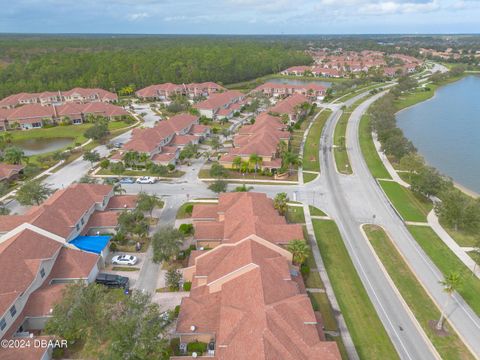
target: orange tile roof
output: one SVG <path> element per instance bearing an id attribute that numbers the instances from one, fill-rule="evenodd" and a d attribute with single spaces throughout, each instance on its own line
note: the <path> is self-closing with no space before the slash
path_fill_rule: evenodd
<path id="1" fill-rule="evenodd" d="M 271 112 L 281 114 L 295 114 L 296 112 L 296 107 L 306 102 L 308 102 L 308 99 L 304 96 L 300 94 L 295 94 L 293 95 L 288 97 L 280 101 L 271 108 L 268 110 Z"/>
<path id="2" fill-rule="evenodd" d="M 112 197 L 111 197 L 107 205 L 106 209 L 109 210 L 130 209 L 134 209 L 136 206 L 138 200 L 138 196 L 136 195 L 116 195 Z"/>
<path id="3" fill-rule="evenodd" d="M 0 244 L 0 285 L 0 314 L 3 314 L 12 304 L 16 298 L 28 288 L 38 273 L 41 260 L 52 258 L 56 252 L 60 250 L 63 245 L 59 242 L 30 230 L 26 229 L 11 237 Z"/>
<path id="4" fill-rule="evenodd" d="M 84 251 L 66 247 L 62 247 L 48 278 L 48 282 L 53 279 L 86 279 L 89 275 L 97 263 L 99 258 L 99 255 Z"/>
<path id="5" fill-rule="evenodd" d="M 212 110 L 215 111 L 229 103 L 240 99 L 245 97 L 245 94 L 239 91 L 235 90 L 231 90 L 221 93 L 212 94 L 208 99 L 198 103 L 194 105 L 195 108 L 200 109 Z"/>
<path id="6" fill-rule="evenodd" d="M 192 214 L 195 230 L 195 239 L 203 240 L 208 239 L 219 239 L 226 243 L 234 243 L 250 235 L 255 234 L 273 243 L 280 244 L 288 243 L 290 240 L 303 238 L 303 230 L 301 226 L 297 224 L 287 224 L 285 218 L 279 215 L 273 206 L 273 201 L 264 194 L 251 192 L 252 193 L 224 193 L 220 194 L 218 205 L 210 205 L 216 207 L 217 217 L 214 221 L 196 221 L 202 219 L 203 214 L 200 213 L 205 209 L 201 206 L 196 212 L 195 209 L 198 205 L 194 206 L 194 211 Z M 213 214 L 213 210 L 209 210 L 209 215 Z M 225 218 L 220 221 L 220 214 Z M 240 218 L 238 214 L 242 215 Z"/>
<path id="7" fill-rule="evenodd" d="M 206 285 L 199 285 L 198 280 L 194 281 L 189 297 L 183 299 L 176 329 L 178 334 L 188 334 L 203 333 L 210 334 L 216 343 L 215 359 L 288 359 L 295 360 L 308 359 L 337 360 L 341 359 L 336 342 L 322 342 L 316 325 L 317 321 L 307 295 L 299 291 L 297 284 L 290 275 L 289 261 L 280 252 L 270 248 L 252 238 L 241 241 L 232 246 L 221 246 L 196 257 L 194 278 L 206 279 Z M 191 325 L 195 325 L 195 331 L 191 332 Z"/>

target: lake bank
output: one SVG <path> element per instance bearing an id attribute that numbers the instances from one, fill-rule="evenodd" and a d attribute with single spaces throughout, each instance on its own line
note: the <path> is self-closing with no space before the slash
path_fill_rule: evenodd
<path id="1" fill-rule="evenodd" d="M 396 114 L 398 128 L 402 129 L 406 137 L 411 140 L 428 164 L 436 168 L 445 175 L 451 177 L 461 190 L 474 197 L 480 192 L 480 160 L 480 115 L 480 103 L 477 96 L 480 92 L 480 76 L 468 75 L 454 81 L 436 87 L 430 95 L 416 98 L 404 108 Z"/>

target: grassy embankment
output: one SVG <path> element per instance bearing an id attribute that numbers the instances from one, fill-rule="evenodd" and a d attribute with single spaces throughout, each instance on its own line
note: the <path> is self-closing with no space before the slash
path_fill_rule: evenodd
<path id="1" fill-rule="evenodd" d="M 316 239 L 328 274 L 344 317 L 358 353 L 361 359 L 399 359 L 398 355 L 373 306 L 352 262 L 336 225 L 333 220 L 313 220 Z"/>
<path id="2" fill-rule="evenodd" d="M 311 127 L 306 139 L 304 146 L 303 159 L 303 171 L 311 171 L 320 172 L 319 156 L 320 138 L 322 132 L 325 124 L 328 118 L 332 112 L 330 109 L 324 109 L 318 116 Z M 312 180 L 317 176 L 314 174 L 309 174 L 304 172 L 304 183 Z"/>
<path id="3" fill-rule="evenodd" d="M 445 327 L 449 334 L 448 336 L 438 336 L 428 323 L 433 320 L 438 320 L 440 316 L 440 310 L 427 293 L 383 229 L 374 225 L 368 225 L 363 228 L 368 238 L 380 260 L 402 296 L 427 336 L 443 359 L 448 360 L 472 359 L 474 358 L 468 349 L 463 343 L 456 332 L 446 322 Z"/>
<path id="4" fill-rule="evenodd" d="M 306 263 L 306 264 L 310 270 L 307 274 L 303 276 L 305 285 L 307 289 L 316 289 L 321 290 L 318 292 L 309 290 L 308 295 L 311 301 L 314 311 L 319 311 L 322 317 L 325 330 L 330 332 L 338 332 L 338 328 L 334 314 L 322 281 L 311 249 L 310 248 Z M 303 207 L 299 207 L 289 206 L 286 216 L 288 221 L 291 223 L 298 223 L 304 225 L 304 232 L 306 237 L 305 219 L 303 209 Z M 348 360 L 348 358 L 341 336 L 332 337 L 326 333 L 327 340 L 336 341 L 341 353 L 343 360 Z"/>
<path id="5" fill-rule="evenodd" d="M 433 207 L 432 201 L 415 194 L 410 190 L 404 187 L 396 182 L 379 180 L 380 185 L 388 197 L 405 221 L 418 222 L 426 222 L 428 213 L 430 212 Z"/>
<path id="6" fill-rule="evenodd" d="M 480 315 L 480 286 L 480 279 L 472 275 L 472 273 L 443 242 L 430 227 L 418 226 L 408 226 L 409 230 L 415 239 L 430 258 L 445 276 L 454 271 L 461 272 L 462 278 L 462 282 L 458 290 L 458 292 L 477 315 Z"/>

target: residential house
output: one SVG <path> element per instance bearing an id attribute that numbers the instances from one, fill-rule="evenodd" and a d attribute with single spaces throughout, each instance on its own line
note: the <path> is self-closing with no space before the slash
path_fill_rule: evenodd
<path id="1" fill-rule="evenodd" d="M 222 93 L 218 93 L 212 94 L 209 98 L 194 105 L 194 108 L 198 109 L 201 115 L 212 119 L 216 119 L 231 118 L 235 112 L 240 110 L 241 106 L 244 104 L 245 96 L 242 92 L 234 90 L 230 90 Z"/>
<path id="2" fill-rule="evenodd" d="M 312 68 L 311 66 L 294 66 L 281 71 L 282 76 L 283 75 L 292 76 L 302 76 L 311 72 Z"/>
<path id="3" fill-rule="evenodd" d="M 96 184 L 74 184 L 67 188 L 57 191 L 41 205 L 33 207 L 24 214 L 0 216 L 0 313 L 0 339 L 52 339 L 39 335 L 46 322 L 51 316 L 54 305 L 59 302 L 67 284 L 76 281 L 93 282 L 103 262 L 104 250 L 108 242 L 108 236 L 81 236 L 92 231 L 114 232 L 117 225 L 118 210 L 130 209 L 136 207 L 136 196 L 114 196 L 112 186 Z M 29 348 L 17 349 L 2 348 L 0 352 L 0 359 L 51 359 L 52 347 L 40 349 L 33 346 Z M 108 219 L 103 216 L 109 214 Z"/>
<path id="4" fill-rule="evenodd" d="M 169 100 L 178 95 L 186 96 L 190 98 L 207 97 L 212 94 L 226 90 L 225 88 L 213 82 L 206 82 L 202 83 L 180 84 L 167 83 L 148 86 L 135 92 L 137 97 L 143 100 Z"/>
<path id="5" fill-rule="evenodd" d="M 89 115 L 102 116 L 112 120 L 125 116 L 129 116 L 129 113 L 121 107 L 109 103 L 97 102 L 89 103 L 68 103 L 60 105 L 49 105 L 31 104 L 9 109 L 0 109 L 0 130 L 5 130 L 9 128 L 14 128 L 18 127 L 24 129 L 40 128 L 49 123 L 55 123 L 63 121 L 67 121 L 73 124 L 80 124 L 84 122 Z"/>
<path id="6" fill-rule="evenodd" d="M 273 207 L 273 202 L 262 193 L 227 193 L 220 196 L 218 205 L 195 205 L 193 214 L 195 228 L 216 218 L 218 222 L 224 222 L 223 231 L 215 230 L 220 236 L 224 235 L 221 244 L 208 251 L 192 251 L 188 265 L 183 271 L 184 280 L 193 283 L 189 296 L 182 299 L 176 330 L 182 349 L 189 343 L 199 341 L 208 344 L 206 357 L 217 359 L 296 359 L 340 360 L 341 356 L 335 341 L 325 341 L 320 312 L 314 312 L 298 269 L 292 265 L 292 254 L 279 245 L 278 238 L 283 236 L 284 242 L 287 238 L 282 231 L 303 239 L 303 233 L 293 229 L 295 225 L 286 225 Z M 174 357 L 175 360 L 195 357 Z M 241 220 L 237 214 L 242 214 Z"/>
<path id="7" fill-rule="evenodd" d="M 108 102 L 114 102 L 118 101 L 118 96 L 114 93 L 98 88 L 91 89 L 87 88 L 80 88 L 78 87 L 67 91 L 62 91 L 34 93 L 22 93 L 11 95 L 1 100 L 0 101 L 0 108 L 13 108 L 20 105 L 35 104 L 40 104 L 44 106 L 49 105 L 60 105 L 66 103 Z"/>
<path id="8" fill-rule="evenodd" d="M 268 169 L 272 171 L 281 168 L 282 163 L 278 153 L 278 148 L 281 141 L 288 143 L 291 136 L 290 132 L 286 131 L 286 126 L 279 117 L 273 116 L 265 112 L 257 116 L 254 124 L 242 126 L 234 137 L 233 143 L 234 147 L 227 153 L 221 156 L 219 163 L 227 168 L 233 168 L 234 164 L 235 158 L 240 157 L 242 161 L 249 161 L 250 156 L 255 154 L 261 157 L 261 162 L 257 165 L 259 170 Z"/>
<path id="9" fill-rule="evenodd" d="M 185 113 L 174 116 L 167 120 L 161 121 L 152 128 L 133 129 L 131 138 L 123 147 L 123 151 L 134 151 L 147 154 L 152 162 L 159 164 L 174 164 L 178 158 L 180 149 L 189 144 L 197 144 L 211 133 L 208 127 L 199 124 L 199 117 Z M 112 160 L 120 160 L 124 153 L 121 153 Z"/>
<path id="10" fill-rule="evenodd" d="M 260 193 L 222 193 L 219 198 L 218 204 L 199 204 L 194 206 L 192 216 L 194 228 L 194 241 L 198 247 L 208 247 L 212 248 L 225 243 L 234 243 L 250 235 L 255 234 L 274 244 L 285 245 L 294 239 L 303 239 L 303 228 L 297 224 L 288 224 L 283 216 L 280 216 L 273 206 L 273 201 L 264 194 Z"/>
<path id="11" fill-rule="evenodd" d="M 272 107 L 267 111 L 274 115 L 278 115 L 282 116 L 284 115 L 288 116 L 289 121 L 290 125 L 296 123 L 302 116 L 306 114 L 306 111 L 302 109 L 302 105 L 309 102 L 308 98 L 303 95 L 299 94 L 295 94 L 279 101 Z"/>
<path id="12" fill-rule="evenodd" d="M 327 87 L 320 85 L 312 83 L 301 85 L 285 84 L 268 82 L 259 86 L 251 91 L 251 93 L 256 93 L 260 92 L 270 97 L 283 97 L 296 94 L 302 95 L 309 98 L 313 100 L 318 100 L 323 99 L 326 93 Z"/>

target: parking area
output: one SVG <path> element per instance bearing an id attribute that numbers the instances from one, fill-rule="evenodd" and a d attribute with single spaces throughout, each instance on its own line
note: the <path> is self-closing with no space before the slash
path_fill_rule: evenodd
<path id="1" fill-rule="evenodd" d="M 128 277 L 130 281 L 130 288 L 134 288 L 142 267 L 143 266 L 146 253 L 138 253 L 118 252 L 110 253 L 107 257 L 105 267 L 105 269 L 101 271 L 104 272 L 123 276 Z M 132 255 L 137 257 L 137 263 L 134 265 L 112 265 L 111 261 L 114 256 L 121 255 Z M 119 270 L 119 268 L 124 268 L 125 270 Z M 130 269 L 130 271 L 126 270 Z M 116 268 L 116 270 L 113 269 Z"/>

